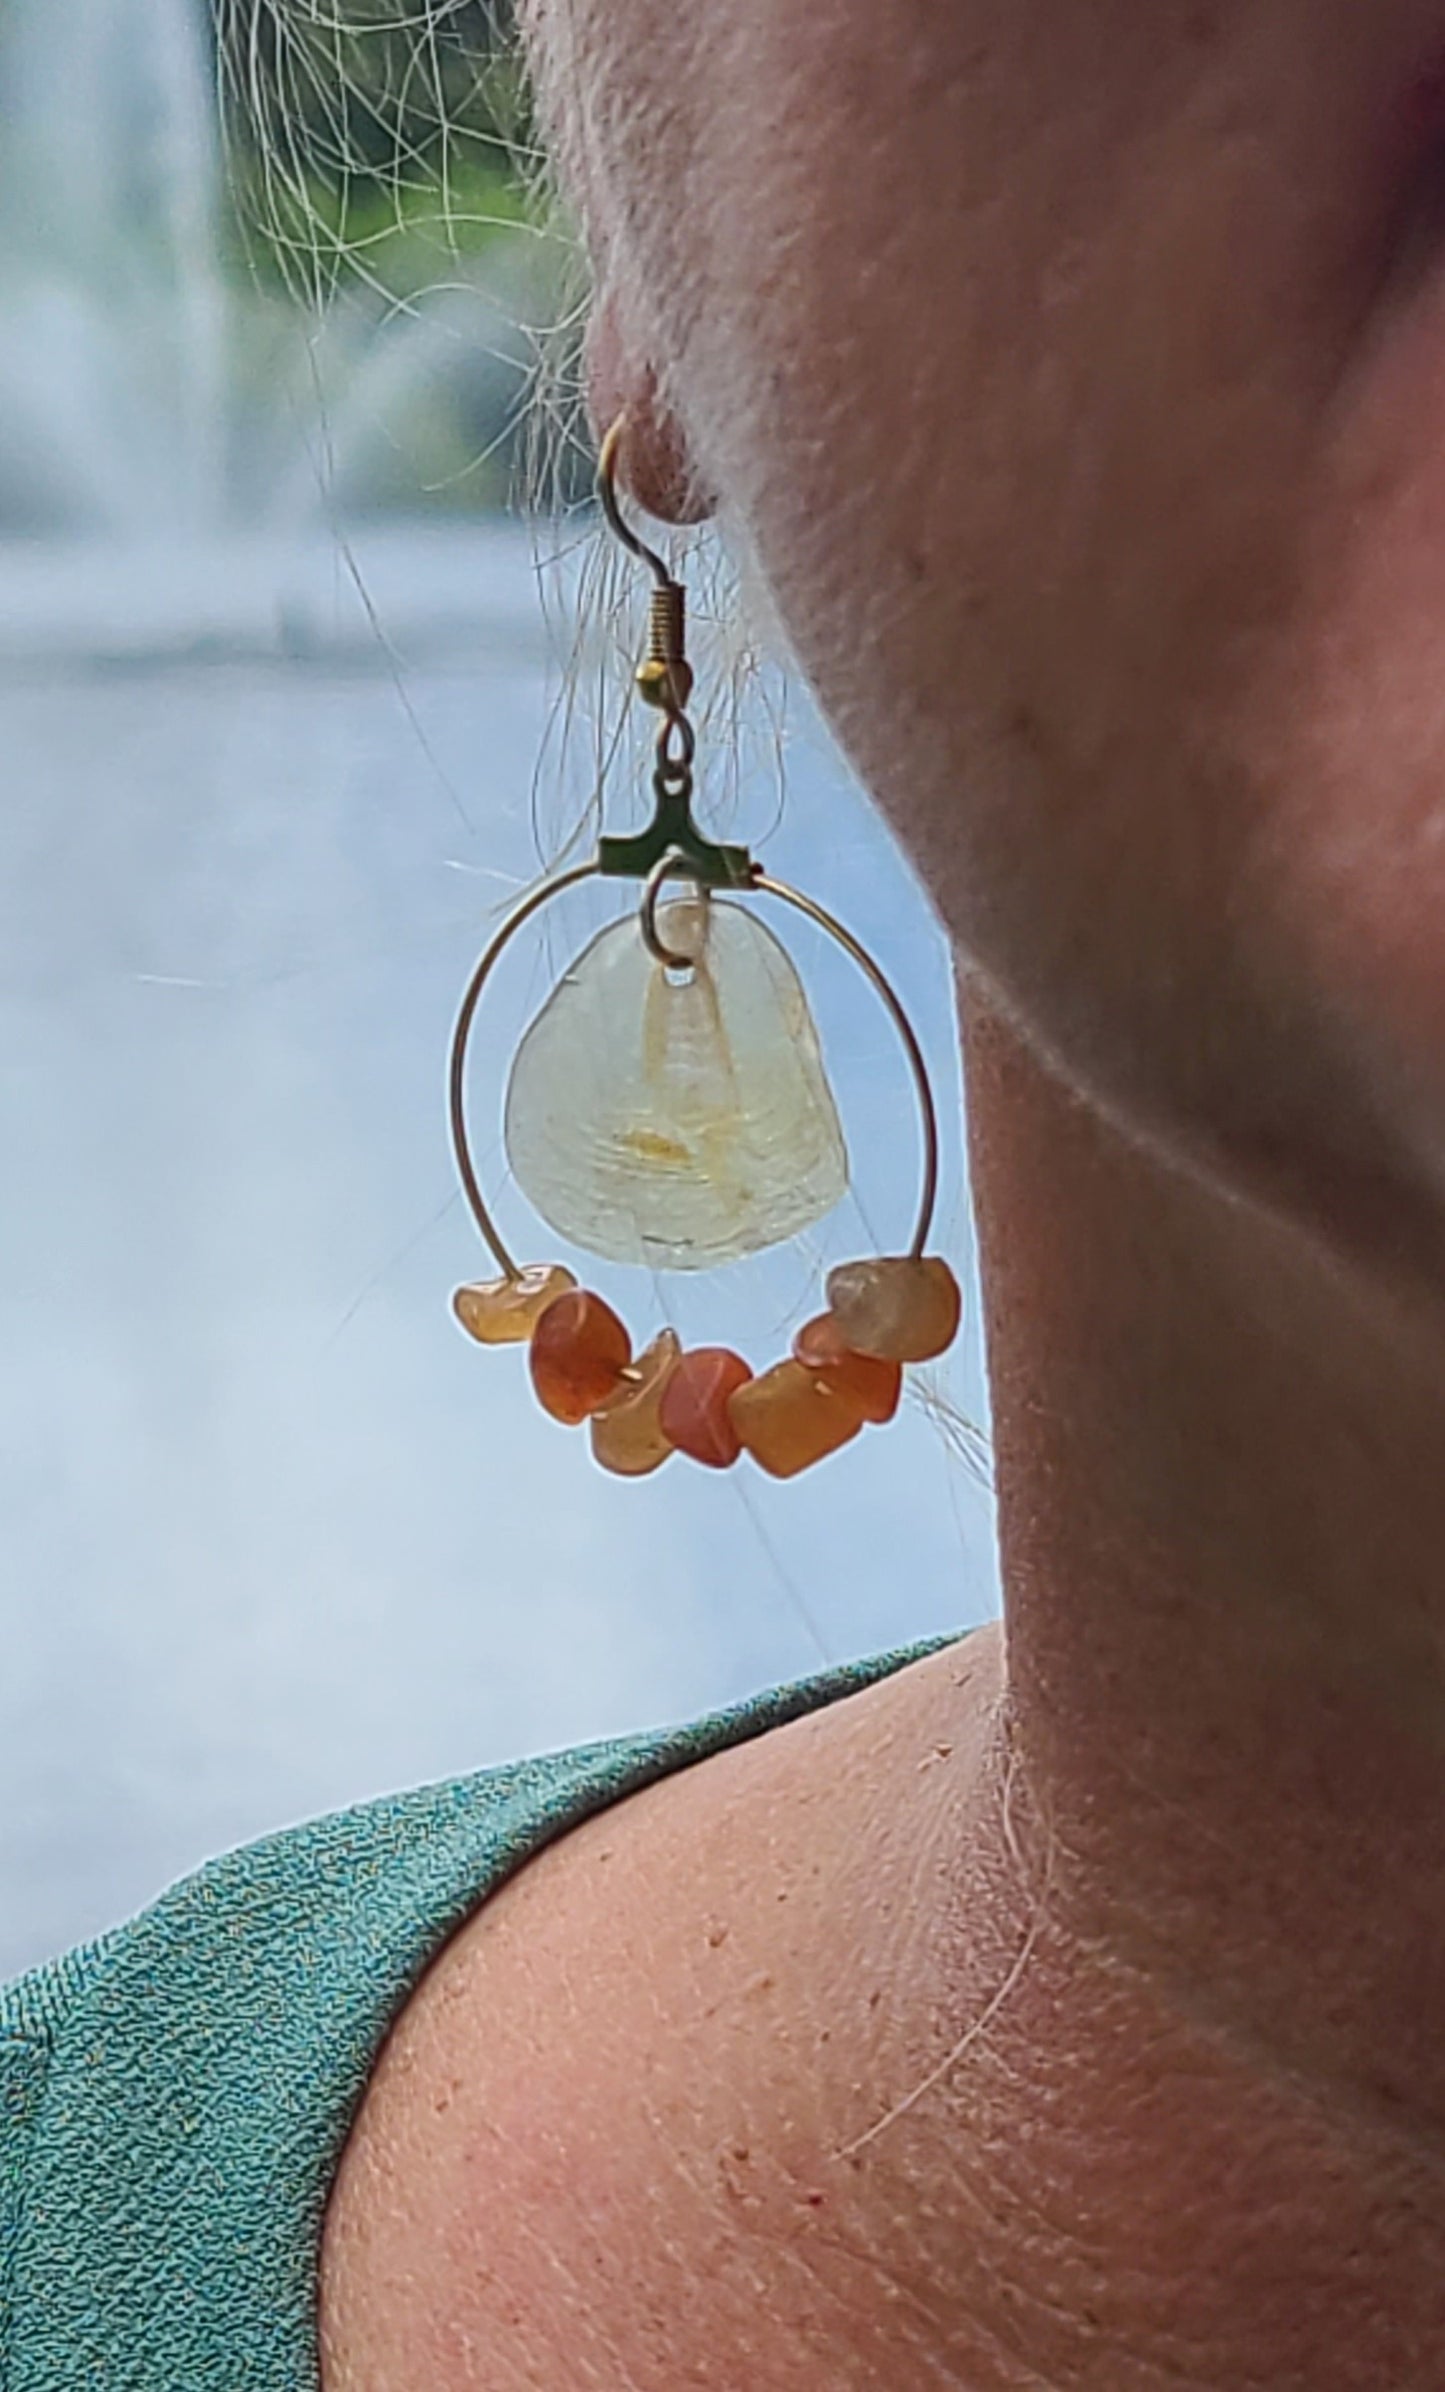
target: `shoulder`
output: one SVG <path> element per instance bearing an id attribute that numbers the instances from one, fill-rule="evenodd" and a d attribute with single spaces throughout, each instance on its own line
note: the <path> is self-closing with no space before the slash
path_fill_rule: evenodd
<path id="1" fill-rule="evenodd" d="M 856 1695 L 671 1776 L 577 1826 L 508 1881 L 444 1951 L 398 2021 L 371 2081 L 332 2194 L 322 2252 L 322 2343 L 325 2392 L 449 2392 L 482 2380 L 495 2392 L 574 2381 L 630 2382 L 618 2350 L 644 2347 L 665 2313 L 670 2353 L 657 2381 L 691 2381 L 676 2359 L 688 2342 L 714 2349 L 718 2240 L 748 2229 L 757 2201 L 807 2199 L 808 2152 L 821 2127 L 797 2100 L 766 2188 L 752 2160 L 761 2085 L 780 2049 L 829 2031 L 825 2014 L 867 1923 L 853 1914 L 875 1877 L 867 1849 L 878 1784 L 941 1745 L 962 1672 L 989 1671 L 995 1639 L 989 1633 L 920 1661 Z"/>

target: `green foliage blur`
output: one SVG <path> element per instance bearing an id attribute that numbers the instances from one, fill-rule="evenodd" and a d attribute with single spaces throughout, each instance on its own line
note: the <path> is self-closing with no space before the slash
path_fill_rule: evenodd
<path id="1" fill-rule="evenodd" d="M 532 131 L 510 0 L 339 0 L 319 11 L 312 0 L 216 0 L 220 77 L 226 104 L 238 229 L 254 268 L 297 296 L 322 305 L 349 281 L 403 299 L 433 280 L 446 262 L 484 253 L 501 231 L 536 220 L 526 174 Z"/>
<path id="2" fill-rule="evenodd" d="M 528 95 L 510 0 L 214 0 L 219 76 L 225 111 L 236 271 L 264 304 L 323 319 L 356 354 L 369 324 L 379 339 L 395 338 L 401 319 L 442 327 L 433 364 L 407 382 L 403 417 L 389 427 L 384 456 L 373 456 L 369 483 L 376 503 L 454 510 L 497 506 L 519 493 L 561 505 L 590 485 L 590 460 L 567 433 L 552 439 L 540 472 L 538 428 L 564 419 L 533 404 L 539 373 L 553 391 L 576 385 L 568 278 L 576 261 L 540 196 Z M 264 340 L 256 345 L 255 372 L 270 375 Z"/>

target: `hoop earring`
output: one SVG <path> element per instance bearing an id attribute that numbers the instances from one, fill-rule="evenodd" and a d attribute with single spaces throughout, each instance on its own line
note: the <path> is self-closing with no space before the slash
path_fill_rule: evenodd
<path id="1" fill-rule="evenodd" d="M 684 588 L 622 516 L 615 483 L 622 419 L 601 444 L 597 495 L 610 530 L 653 576 L 649 650 L 635 677 L 640 697 L 658 711 L 651 824 L 636 836 L 603 836 L 592 859 L 553 876 L 512 911 L 480 958 L 462 999 L 450 1053 L 450 1122 L 462 1192 L 502 1276 L 457 1290 L 452 1307 L 463 1328 L 483 1346 L 528 1343 L 532 1385 L 545 1410 L 567 1424 L 588 1422 L 595 1460 L 618 1476 L 647 1476 L 676 1451 L 712 1468 L 729 1468 L 745 1450 L 770 1475 L 788 1479 L 897 1413 L 904 1366 L 933 1359 L 953 1343 L 962 1313 L 959 1286 L 947 1262 L 927 1252 L 938 1186 L 937 1110 L 924 1057 L 904 1004 L 872 954 L 817 901 L 767 874 L 744 847 L 710 841 L 692 819 L 695 750 Z M 593 877 L 641 882 L 641 901 L 584 948 L 524 1035 L 512 1065 L 504 1109 L 504 1139 L 513 1175 L 539 1215 L 582 1250 L 658 1269 L 706 1269 L 787 1240 L 834 1209 L 849 1185 L 848 1157 L 806 995 L 786 949 L 743 900 L 764 895 L 804 915 L 834 940 L 868 978 L 895 1025 L 918 1098 L 922 1143 L 921 1201 L 907 1252 L 842 1264 L 827 1276 L 825 1310 L 800 1330 L 790 1356 L 757 1374 L 729 1347 L 683 1348 L 667 1327 L 637 1356 L 619 1315 L 561 1264 L 520 1265 L 499 1233 L 473 1162 L 466 1110 L 467 1060 L 482 994 L 509 943 L 557 896 Z M 689 883 L 691 895 L 663 901 L 672 881 Z"/>

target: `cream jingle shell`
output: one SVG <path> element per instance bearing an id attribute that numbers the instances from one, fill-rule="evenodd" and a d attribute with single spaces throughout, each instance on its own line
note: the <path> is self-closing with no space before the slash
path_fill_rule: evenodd
<path id="1" fill-rule="evenodd" d="M 515 1058 L 506 1098 L 504 1132 L 509 1163 L 522 1190 L 544 1219 L 572 1244 L 611 1261 L 676 1270 L 713 1268 L 783 1242 L 821 1220 L 840 1201 L 850 1183 L 847 1151 L 811 1013 L 797 972 L 779 940 L 744 906 L 697 895 L 660 906 L 656 922 L 663 946 L 690 959 L 687 972 L 669 971 L 648 952 L 635 912 L 605 929 L 578 956 L 528 1030 Z"/>

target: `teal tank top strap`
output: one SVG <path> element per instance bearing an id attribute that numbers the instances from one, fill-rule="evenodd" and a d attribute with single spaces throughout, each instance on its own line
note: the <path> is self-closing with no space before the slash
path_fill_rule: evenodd
<path id="1" fill-rule="evenodd" d="M 322 2213 L 346 2136 L 385 2032 L 441 1945 L 528 1856 L 584 1817 L 663 1776 L 852 1694 L 954 1640 L 942 1637 L 767 1693 L 687 1726 L 596 1744 L 377 1800 L 220 1857 L 175 1887 L 138 1919 L 0 1992 L 0 2392 L 318 2392 L 315 2285 Z"/>

